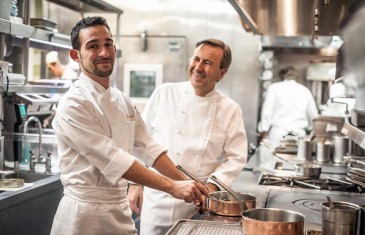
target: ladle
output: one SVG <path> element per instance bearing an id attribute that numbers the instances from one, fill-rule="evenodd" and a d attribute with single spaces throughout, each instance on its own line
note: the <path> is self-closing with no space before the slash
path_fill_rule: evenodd
<path id="1" fill-rule="evenodd" d="M 222 187 L 234 197 L 238 202 L 242 211 L 246 210 L 248 209 L 246 203 L 241 200 L 240 196 L 229 187 L 217 178 L 216 176 L 212 175 L 210 178 Z"/>
<path id="2" fill-rule="evenodd" d="M 335 207 L 330 197 L 331 196 L 327 196 L 327 198 L 329 205 L 330 209 L 334 209 Z"/>

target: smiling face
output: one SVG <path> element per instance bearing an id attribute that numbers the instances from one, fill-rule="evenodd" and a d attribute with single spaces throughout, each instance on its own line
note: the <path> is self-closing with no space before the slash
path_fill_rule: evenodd
<path id="1" fill-rule="evenodd" d="M 116 50 L 113 42 L 112 37 L 109 31 L 105 26 L 101 25 L 89 27 L 80 30 L 79 35 L 79 41 L 81 46 L 79 51 L 74 49 L 70 50 L 70 57 L 80 64 L 81 71 L 86 75 L 98 82 L 99 81 L 106 78 L 108 80 L 111 73 L 112 73 L 115 59 L 115 54 Z"/>
<path id="2" fill-rule="evenodd" d="M 223 56 L 223 49 L 219 47 L 216 47 L 205 44 L 202 44 L 195 49 L 193 57 L 191 61 L 188 69 L 189 79 L 191 83 L 195 90 L 196 95 L 200 96 L 204 96 L 213 90 L 215 86 L 216 82 L 222 79 L 227 71 L 227 68 L 221 69 L 221 60 Z"/>

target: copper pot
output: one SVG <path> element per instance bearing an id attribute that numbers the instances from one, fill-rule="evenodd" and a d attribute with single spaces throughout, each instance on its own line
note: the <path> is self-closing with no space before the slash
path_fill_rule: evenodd
<path id="1" fill-rule="evenodd" d="M 211 193 L 210 192 L 210 197 L 207 198 L 207 208 L 209 212 L 220 215 L 227 216 L 240 216 L 242 211 L 240 206 L 236 199 L 229 193 L 226 191 L 219 191 Z M 246 203 L 247 209 L 251 209 L 256 207 L 256 197 L 250 194 L 242 193 L 238 193 L 238 194 L 243 202 Z"/>
<path id="2" fill-rule="evenodd" d="M 304 215 L 300 213 L 293 211 L 281 209 L 271 208 L 257 208 L 244 211 L 241 213 L 242 217 L 242 229 L 244 234 L 249 235 L 261 234 L 270 235 L 304 235 Z"/>

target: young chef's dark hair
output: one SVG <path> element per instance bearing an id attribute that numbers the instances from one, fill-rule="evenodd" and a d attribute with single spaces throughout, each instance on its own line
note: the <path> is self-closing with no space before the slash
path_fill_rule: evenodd
<path id="1" fill-rule="evenodd" d="M 99 16 L 95 16 L 93 17 L 88 17 L 84 18 L 77 23 L 73 28 L 71 32 L 71 40 L 72 48 L 78 50 L 82 47 L 81 46 L 79 39 L 79 33 L 81 29 L 84 29 L 93 26 L 101 25 L 106 27 L 110 33 L 110 29 L 108 23 L 107 23 L 105 18 Z"/>
<path id="2" fill-rule="evenodd" d="M 206 44 L 211 46 L 216 47 L 222 48 L 224 53 L 222 58 L 220 68 L 222 69 L 226 68 L 228 69 L 231 63 L 232 59 L 231 51 L 229 46 L 227 45 L 222 41 L 217 39 L 214 39 L 210 38 L 212 39 L 207 39 L 200 41 L 196 43 L 196 47 L 198 47 L 203 44 Z"/>

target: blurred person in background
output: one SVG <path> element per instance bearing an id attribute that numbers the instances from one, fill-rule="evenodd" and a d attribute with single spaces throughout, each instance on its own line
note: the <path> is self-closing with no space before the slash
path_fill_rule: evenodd
<path id="1" fill-rule="evenodd" d="M 174 83 L 166 83 L 157 88 L 151 96 L 143 112 L 142 116 L 150 133 L 158 143 L 165 145 L 174 164 L 180 165 L 203 182 L 210 193 L 221 190 L 209 177 L 213 175 L 229 186 L 240 174 L 247 160 L 247 138 L 240 106 L 229 97 L 219 92 L 214 86 L 226 75 L 232 60 L 230 47 L 220 40 L 214 39 L 207 39 L 197 43 L 188 69 L 189 81 Z M 146 187 L 142 196 L 142 187 L 137 185 L 130 185 L 130 191 L 128 195 L 132 210 L 137 213 L 141 213 L 140 235 L 150 235 L 165 234 L 172 225 L 181 219 L 188 218 L 197 208 L 182 201 L 176 200 L 168 194 Z"/>
<path id="2" fill-rule="evenodd" d="M 261 112 L 261 120 L 258 128 L 262 139 L 268 139 L 274 147 L 280 146 L 280 140 L 283 140 L 283 137 L 289 134 L 300 137 L 306 135 L 306 132 L 312 128 L 312 121 L 318 114 L 316 103 L 310 90 L 303 85 L 297 82 L 298 78 L 298 71 L 292 66 L 283 67 L 279 72 L 279 77 L 283 81 L 271 84 L 268 88 Z"/>
<path id="3" fill-rule="evenodd" d="M 46 54 L 46 61 L 47 67 L 49 71 L 55 78 L 68 79 L 74 79 L 78 78 L 78 73 L 72 65 L 71 58 L 70 61 L 67 65 L 62 65 L 59 59 L 59 55 L 57 51 L 52 51 Z"/>

